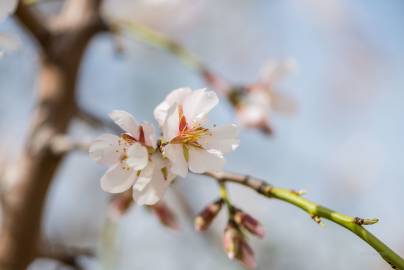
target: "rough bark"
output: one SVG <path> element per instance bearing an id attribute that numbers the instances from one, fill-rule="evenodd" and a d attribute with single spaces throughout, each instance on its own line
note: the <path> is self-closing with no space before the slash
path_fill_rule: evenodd
<path id="1" fill-rule="evenodd" d="M 16 14 L 23 27 L 31 34 L 38 44 L 40 53 L 39 83 L 36 106 L 31 121 L 31 128 L 26 140 L 25 147 L 18 165 L 19 174 L 11 187 L 7 190 L 3 214 L 3 221 L 0 233 L 0 270 L 22 270 L 27 268 L 30 263 L 38 255 L 42 215 L 48 189 L 64 157 L 63 153 L 54 152 L 49 144 L 54 136 L 66 133 L 76 110 L 76 88 L 81 60 L 88 44 L 94 35 L 103 29 L 103 25 L 98 13 L 99 0 L 72 0 L 71 3 L 82 9 L 83 23 L 75 27 L 68 28 L 57 32 L 49 30 L 33 10 L 29 7 L 20 4 Z"/>

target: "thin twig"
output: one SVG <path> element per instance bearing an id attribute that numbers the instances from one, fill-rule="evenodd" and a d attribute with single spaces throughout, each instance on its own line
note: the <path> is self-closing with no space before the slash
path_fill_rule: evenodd
<path id="1" fill-rule="evenodd" d="M 92 258 L 96 256 L 95 252 L 91 248 L 72 247 L 50 246 L 46 246 L 46 248 L 43 248 L 38 255 L 39 258 L 45 258 L 54 260 L 64 265 L 69 266 L 77 270 L 81 270 L 82 268 L 78 261 L 79 257 L 88 257 Z"/>
<path id="2" fill-rule="evenodd" d="M 260 179 L 235 173 L 223 172 L 210 172 L 204 174 L 221 182 L 229 182 L 239 184 L 247 187 L 266 197 L 281 200 L 300 208 L 309 214 L 316 221 L 321 222 L 320 218 L 327 219 L 349 230 L 355 234 L 376 250 L 386 262 L 390 264 L 393 269 L 404 269 L 404 259 L 401 257 L 375 236 L 364 228 L 362 225 L 369 225 L 374 224 L 379 220 L 375 219 L 363 219 L 356 217 L 351 217 L 315 203 L 304 198 L 292 190 L 289 189 L 279 188 L 273 186 Z"/>
<path id="3" fill-rule="evenodd" d="M 180 43 L 166 35 L 153 29 L 141 24 L 130 21 L 124 21 L 119 23 L 113 28 L 117 30 L 126 29 L 130 33 L 134 34 L 135 37 L 148 44 L 156 47 L 164 49 L 174 55 L 188 67 L 197 72 L 200 77 L 217 92 L 227 97 L 228 97 L 231 87 L 229 83 L 208 68 L 196 55 L 192 53 Z"/>

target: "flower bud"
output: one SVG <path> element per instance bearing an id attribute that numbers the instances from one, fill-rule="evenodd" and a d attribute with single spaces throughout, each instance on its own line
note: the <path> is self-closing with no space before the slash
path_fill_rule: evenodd
<path id="1" fill-rule="evenodd" d="M 226 226 L 224 233 L 224 238 L 223 242 L 224 248 L 226 253 L 230 259 L 234 259 L 238 257 L 239 256 L 240 248 L 240 244 L 243 237 L 236 225 L 231 222 Z"/>
<path id="2" fill-rule="evenodd" d="M 252 269 L 256 268 L 256 261 L 254 257 L 254 252 L 245 240 L 246 239 L 243 239 L 240 244 L 240 257 L 236 258 L 244 265 L 244 267 L 248 269 Z"/>
<path id="3" fill-rule="evenodd" d="M 264 228 L 262 226 L 256 219 L 241 210 L 237 209 L 234 215 L 234 221 L 241 226 L 253 234 L 260 238 L 263 238 L 265 234 Z"/>
<path id="4" fill-rule="evenodd" d="M 233 223 L 229 223 L 225 229 L 224 238 L 224 247 L 225 251 L 230 259 L 235 259 L 239 261 L 243 264 L 245 268 L 251 269 L 256 267 L 256 262 L 254 257 L 254 253 L 246 241 L 243 235 L 237 226 Z"/>
<path id="5" fill-rule="evenodd" d="M 130 207 L 132 205 L 133 201 L 132 193 L 129 191 L 122 193 L 114 197 L 113 198 L 110 203 L 109 213 L 108 213 L 110 218 L 114 220 L 116 220 L 119 218 L 124 214 L 125 214 Z"/>
<path id="6" fill-rule="evenodd" d="M 197 231 L 205 231 L 209 226 L 213 220 L 217 215 L 220 211 L 223 203 L 224 202 L 220 199 L 211 203 L 201 211 L 195 219 L 195 224 L 194 224 L 196 232 Z"/>
<path id="7" fill-rule="evenodd" d="M 151 207 L 154 213 L 155 213 L 159 220 L 161 224 L 172 229 L 177 230 L 179 229 L 179 225 L 176 217 L 172 210 L 167 206 L 167 204 L 162 201 L 160 201 L 160 202 L 152 206 Z"/>

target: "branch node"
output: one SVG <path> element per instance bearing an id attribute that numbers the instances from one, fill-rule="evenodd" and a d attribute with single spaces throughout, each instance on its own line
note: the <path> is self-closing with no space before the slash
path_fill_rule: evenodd
<path id="1" fill-rule="evenodd" d="M 370 219 L 365 219 L 357 217 L 354 218 L 354 223 L 358 225 L 371 225 L 375 224 L 380 220 L 376 218 Z"/>
<path id="2" fill-rule="evenodd" d="M 268 196 L 270 196 L 270 194 L 272 190 L 272 186 L 264 182 L 263 181 L 257 189 L 257 192 L 260 194 Z"/>
<path id="3" fill-rule="evenodd" d="M 299 196 L 305 195 L 307 192 L 306 190 L 302 189 L 300 190 L 296 190 L 292 189 L 291 192 L 296 195 Z"/>
<path id="4" fill-rule="evenodd" d="M 322 227 L 326 226 L 325 225 L 324 223 L 319 216 L 315 215 L 311 215 L 311 218 L 318 224 Z"/>

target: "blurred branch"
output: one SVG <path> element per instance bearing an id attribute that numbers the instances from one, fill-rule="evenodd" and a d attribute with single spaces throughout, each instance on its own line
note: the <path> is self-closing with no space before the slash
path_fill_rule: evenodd
<path id="1" fill-rule="evenodd" d="M 38 244 L 41 234 L 41 224 L 43 209 L 49 187 L 67 151 L 54 151 L 55 145 L 62 149 L 70 144 L 60 140 L 59 136 L 68 132 L 69 125 L 75 114 L 76 106 L 76 85 L 83 56 L 90 41 L 99 32 L 105 30 L 105 26 L 100 17 L 99 12 L 100 0 L 69 0 L 65 2 L 74 2 L 77 8 L 82 11 L 80 17 L 83 22 L 77 26 L 65 31 L 55 33 L 47 29 L 43 24 L 44 19 L 35 14 L 32 8 L 20 3 L 16 14 L 18 19 L 27 31 L 41 44 L 43 55 L 40 59 L 38 97 L 31 121 L 31 126 L 18 167 L 18 175 L 12 180 L 13 184 L 8 190 L 5 198 L 7 207 L 3 210 L 3 221 L 0 233 L 0 270 L 25 270 L 38 253 Z"/>
<path id="2" fill-rule="evenodd" d="M 174 55 L 187 66 L 197 72 L 207 84 L 224 96 L 227 96 L 230 89 L 230 85 L 204 65 L 200 59 L 198 58 L 186 48 L 178 42 L 171 38 L 161 33 L 146 26 L 133 22 L 127 21 L 118 23 L 114 28 L 118 30 L 121 29 L 126 29 L 130 33 L 134 34 L 137 38 L 146 43 L 166 50 Z"/>
<path id="3" fill-rule="evenodd" d="M 103 118 L 85 109 L 86 108 L 79 107 L 76 111 L 76 116 L 85 123 L 94 128 L 107 128 L 118 133 L 122 132 L 121 131 L 117 125 L 113 123 L 114 122 L 109 119 Z"/>
<path id="4" fill-rule="evenodd" d="M 24 3 L 24 1 L 20 1 L 16 11 L 16 15 L 21 23 L 33 36 L 39 44 L 44 52 L 47 50 L 48 44 L 50 40 L 51 34 L 49 30 L 44 23 L 44 18 L 35 10 Z"/>
<path id="5" fill-rule="evenodd" d="M 91 257 L 89 258 L 96 257 L 95 252 L 91 249 L 87 248 L 67 247 L 46 246 L 46 248 L 43 248 L 39 253 L 37 257 L 51 259 L 77 270 L 81 270 L 83 269 L 80 265 L 78 259 L 81 257 Z"/>
<path id="6" fill-rule="evenodd" d="M 225 172 L 221 173 L 217 172 L 210 172 L 204 174 L 221 182 L 229 182 L 239 184 L 247 187 L 266 197 L 281 200 L 300 208 L 309 214 L 314 221 L 321 224 L 321 218 L 327 219 L 349 230 L 355 234 L 376 250 L 386 262 L 390 264 L 395 269 L 404 269 L 404 259 L 402 258 L 374 235 L 365 229 L 362 225 L 371 225 L 377 223 L 379 219 L 365 219 L 356 217 L 352 217 L 342 214 L 301 197 L 301 193 L 290 189 L 278 188 L 266 183 L 265 181 L 252 177 L 234 173 Z"/>
<path id="7" fill-rule="evenodd" d="M 85 141 L 74 140 L 69 137 L 65 135 L 54 135 L 50 142 L 50 147 L 54 154 L 66 154 L 72 151 L 78 150 L 83 151 L 88 151 L 90 143 Z"/>
<path id="8" fill-rule="evenodd" d="M 241 97 L 245 97 L 249 89 L 256 84 L 236 85 L 224 79 L 215 72 L 206 66 L 196 55 L 192 53 L 184 46 L 179 42 L 164 34 L 141 24 L 130 21 L 121 21 L 116 24 L 111 26 L 112 32 L 118 32 L 121 30 L 125 30 L 136 38 L 150 45 L 164 49 L 175 56 L 188 67 L 194 71 L 203 79 L 205 83 L 218 93 L 226 97 L 230 105 L 238 113 L 242 108 Z M 247 125 L 248 127 L 256 129 L 265 135 L 270 135 L 274 133 L 269 123 L 267 120 L 253 125 Z"/>

